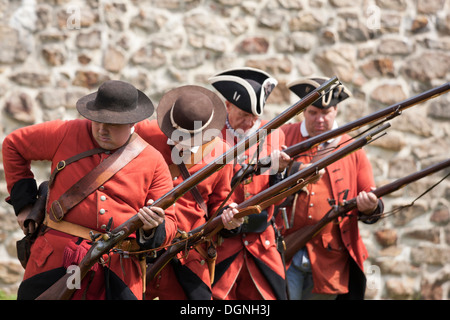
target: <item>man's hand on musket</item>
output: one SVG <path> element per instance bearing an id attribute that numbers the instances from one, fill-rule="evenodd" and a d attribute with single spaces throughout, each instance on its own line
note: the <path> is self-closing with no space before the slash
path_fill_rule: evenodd
<path id="1" fill-rule="evenodd" d="M 370 192 L 361 191 L 357 196 L 356 199 L 358 211 L 366 215 L 369 215 L 373 213 L 376 209 L 378 205 L 378 199 L 374 193 Z M 376 188 L 372 188 L 373 191 Z"/>
<path id="2" fill-rule="evenodd" d="M 283 145 L 281 150 L 275 150 L 271 153 L 270 157 L 271 159 L 271 173 L 275 173 L 284 171 L 290 163 L 291 159 L 289 155 L 282 151 L 283 150 L 287 148 L 287 147 Z"/>
<path id="3" fill-rule="evenodd" d="M 238 227 L 244 222 L 244 218 L 234 218 L 234 216 L 240 212 L 236 209 L 237 205 L 236 203 L 231 203 L 228 208 L 227 208 L 222 212 L 221 216 L 223 224 L 225 229 L 230 230 L 234 229 Z"/>
<path id="4" fill-rule="evenodd" d="M 154 207 L 150 206 L 155 202 L 151 199 L 147 202 L 147 206 L 140 209 L 137 213 L 138 217 L 139 217 L 143 224 L 142 228 L 146 234 L 148 234 L 150 230 L 151 230 L 157 227 L 164 222 L 165 216 L 164 210 L 158 207 Z"/>

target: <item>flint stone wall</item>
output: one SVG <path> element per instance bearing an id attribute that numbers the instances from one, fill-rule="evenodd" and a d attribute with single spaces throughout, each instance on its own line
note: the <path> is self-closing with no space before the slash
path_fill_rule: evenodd
<path id="1" fill-rule="evenodd" d="M 216 0 L 160 1 L 114 0 L 108 1 L 30 0 L 16 1 L 0 0 L 0 143 L 10 131 L 20 127 L 59 118 L 70 119 L 78 116 L 74 105 L 78 98 L 94 90 L 106 79 L 121 79 L 130 82 L 145 92 L 157 103 L 165 91 L 186 84 L 208 85 L 207 78 L 218 71 L 233 67 L 249 66 L 265 70 L 278 80 L 279 84 L 269 98 L 264 117 L 269 120 L 297 100 L 286 87 L 287 82 L 303 77 L 336 75 L 354 94 L 340 107 L 339 122 L 345 123 L 449 81 L 450 77 L 450 0 Z M 366 265 L 368 280 L 367 299 L 448 299 L 450 295 L 450 185 L 448 178 L 408 208 L 373 225 L 360 225 L 361 233 L 370 255 Z M 411 108 L 392 121 L 387 135 L 365 148 L 371 160 L 378 186 L 449 158 L 450 114 L 450 95 L 446 94 Z M 0 206 L 0 290 L 14 294 L 24 273 L 15 255 L 15 241 L 22 237 L 11 208 L 2 200 Z M 408 186 L 384 198 L 387 210 L 407 204 L 444 176 L 444 171 Z M 46 163 L 33 163 L 38 181 L 46 179 L 49 173 Z M 2 166 L 0 172 L 0 196 L 3 200 L 7 195 Z"/>

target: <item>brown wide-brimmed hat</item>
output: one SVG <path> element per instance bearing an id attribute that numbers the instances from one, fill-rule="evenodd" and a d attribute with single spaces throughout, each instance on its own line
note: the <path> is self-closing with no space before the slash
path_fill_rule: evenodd
<path id="1" fill-rule="evenodd" d="M 223 128 L 225 124 L 227 114 L 225 105 L 218 95 L 208 89 L 194 85 L 186 85 L 171 90 L 164 94 L 159 103 L 157 109 L 157 120 L 160 128 L 167 137 L 174 141 L 189 146 L 198 146 L 207 143 L 217 136 Z"/>
<path id="2" fill-rule="evenodd" d="M 150 117 L 154 111 L 154 107 L 152 102 L 146 94 L 137 89 L 132 85 L 126 82 L 115 80 L 109 80 L 100 85 L 98 91 L 87 95 L 79 99 L 76 104 L 78 112 L 87 119 L 97 122 L 116 124 L 127 124 L 136 123 Z"/>
<path id="3" fill-rule="evenodd" d="M 330 107 L 335 106 L 339 103 L 351 96 L 350 92 L 344 85 L 340 84 L 334 88 L 327 94 L 313 103 L 312 105 L 321 109 L 326 109 Z M 287 87 L 301 99 L 328 80 L 327 78 L 321 77 L 317 77 L 313 78 L 302 79 L 296 80 L 287 84 Z"/>

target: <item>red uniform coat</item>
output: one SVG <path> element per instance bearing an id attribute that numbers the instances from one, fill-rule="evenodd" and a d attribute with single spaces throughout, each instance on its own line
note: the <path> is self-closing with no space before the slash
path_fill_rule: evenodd
<path id="1" fill-rule="evenodd" d="M 264 299 L 284 299 L 285 291 L 284 282 L 285 274 L 282 260 L 277 248 L 274 230 L 269 222 L 267 229 L 260 233 L 251 232 L 239 234 L 233 237 L 224 238 L 223 243 L 217 247 L 217 257 L 216 280 L 213 286 L 213 298 L 218 299 L 227 299 L 230 292 L 237 278 L 243 267 L 247 267 L 254 285 Z M 255 175 L 248 181 L 242 182 L 233 193 L 232 200 L 238 204 L 269 187 L 269 174 Z M 284 142 L 284 135 L 280 130 L 276 130 L 267 137 L 262 148 L 260 148 L 260 159 L 270 154 L 272 150 L 280 150 Z M 228 143 L 233 144 L 237 143 L 231 133 L 225 127 L 222 132 Z M 256 145 L 243 154 L 246 158 L 245 163 L 249 161 L 256 150 Z M 268 222 L 273 217 L 273 206 L 268 209 Z M 241 287 L 237 289 L 244 293 L 253 289 Z M 241 165 L 235 165 L 235 173 L 240 169 Z M 268 122 L 261 122 L 262 126 Z"/>
<path id="2" fill-rule="evenodd" d="M 183 251 L 178 256 L 178 260 L 184 268 L 175 266 L 168 264 L 153 281 L 148 284 L 146 296 L 151 299 L 155 297 L 162 299 L 182 299 L 186 297 L 190 299 L 211 299 L 211 288 L 210 273 L 205 258 L 195 250 L 191 250 L 186 259 Z M 214 173 L 198 184 L 197 188 L 207 207 L 208 215 L 204 212 L 196 201 L 190 191 L 177 200 L 175 207 L 179 229 L 187 232 L 207 222 L 208 217 L 216 212 L 231 191 L 232 165 L 228 164 L 221 169 Z M 159 128 L 156 120 L 150 121 L 146 120 L 136 125 L 136 131 L 145 140 L 161 152 L 167 163 L 171 168 L 174 186 L 178 185 L 184 180 L 172 158 L 172 147 L 168 145 L 168 138 Z M 200 161 L 190 164 L 186 165 L 191 176 L 216 158 L 228 150 L 228 145 L 221 139 L 217 138 L 213 149 L 208 154 L 204 154 Z M 202 283 L 193 284 L 196 276 Z M 176 289 L 181 286 L 184 290 Z M 202 152 L 201 147 L 197 152 Z"/>
<path id="3" fill-rule="evenodd" d="M 104 231 L 101 226 L 108 224 L 108 220 L 113 217 L 113 229 L 130 218 L 151 199 L 157 200 L 173 188 L 168 168 L 160 153 L 149 145 L 139 155 L 118 172 L 100 188 L 91 194 L 67 213 L 64 220 L 100 232 Z M 99 147 L 93 138 L 91 132 L 91 121 L 83 120 L 61 121 L 57 120 L 23 128 L 15 131 L 5 138 L 3 145 L 3 154 L 6 179 L 9 193 L 18 180 L 34 177 L 29 167 L 32 160 L 50 160 L 52 171 L 58 162 L 87 150 Z M 31 249 L 31 255 L 25 271 L 24 280 L 30 279 L 47 271 L 54 270 L 62 267 L 64 249 L 70 241 L 78 241 L 76 237 L 51 229 L 37 238 Z M 101 153 L 80 160 L 65 167 L 58 175 L 50 189 L 48 203 L 52 203 L 69 188 L 106 158 L 109 154 Z M 111 254 L 108 266 L 131 290 L 137 298 L 142 298 L 142 291 L 141 271 L 136 258 L 122 259 L 117 254 Z M 165 243 L 169 243 L 176 232 L 176 219 L 172 207 L 165 210 Z M 104 281 L 101 277 L 102 271 L 92 279 L 99 284 L 97 288 L 91 284 L 85 298 L 96 299 L 105 298 Z M 79 297 L 83 290 L 78 290 L 74 297 Z"/>
<path id="4" fill-rule="evenodd" d="M 314 292 L 329 294 L 339 294 L 348 292 L 349 266 L 349 256 L 353 259 L 362 271 L 363 263 L 367 259 L 368 253 L 360 236 L 358 226 L 358 211 L 354 210 L 338 224 L 330 223 L 306 245 L 311 262 L 314 283 L 315 287 Z M 361 149 L 333 163 L 326 168 L 326 173 L 319 182 L 308 186 L 308 193 L 304 192 L 300 193 L 296 204 L 294 222 L 290 229 L 286 230 L 283 234 L 289 234 L 306 225 L 314 224 L 323 217 L 330 208 L 327 199 L 342 200 L 344 190 L 348 190 L 347 199 L 352 199 L 361 191 L 370 191 L 375 185 L 371 165 L 365 154 L 364 150 Z M 283 125 L 281 129 L 285 132 L 287 147 L 308 139 L 301 134 L 301 123 Z M 308 164 L 311 160 L 311 155 L 317 150 L 310 150 L 307 155 L 301 157 L 296 160 Z M 346 141 L 350 138 L 347 134 L 341 137 L 341 142 Z M 292 212 L 288 209 L 288 218 Z"/>

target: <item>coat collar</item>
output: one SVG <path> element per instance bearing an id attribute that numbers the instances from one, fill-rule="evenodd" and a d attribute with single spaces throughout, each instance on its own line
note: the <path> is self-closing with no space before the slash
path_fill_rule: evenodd
<path id="1" fill-rule="evenodd" d="M 303 137 L 309 137 L 309 134 L 306 128 L 305 121 L 303 121 L 300 126 L 300 132 Z M 339 127 L 338 126 L 336 119 L 333 124 L 332 130 L 333 130 Z M 325 142 L 330 143 L 335 139 L 333 138 Z"/>

